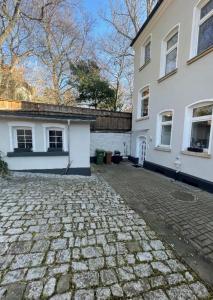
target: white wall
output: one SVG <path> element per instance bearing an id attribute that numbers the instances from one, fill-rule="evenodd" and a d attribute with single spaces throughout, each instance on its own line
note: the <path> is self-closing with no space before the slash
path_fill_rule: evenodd
<path id="1" fill-rule="evenodd" d="M 96 154 L 95 153 L 96 149 L 102 149 L 106 151 L 110 151 L 114 152 L 116 150 L 120 151 L 123 156 L 124 154 L 124 143 L 126 143 L 127 151 L 127 155 L 130 155 L 130 151 L 131 133 L 110 133 L 96 132 L 92 132 L 91 135 L 90 154 L 90 156 L 95 156 Z"/>
<path id="2" fill-rule="evenodd" d="M 4 160 L 8 163 L 10 169 L 13 170 L 41 169 L 55 169 L 66 168 L 68 164 L 68 156 L 50 156 L 38 157 L 34 156 L 30 157 L 7 157 L 7 152 L 12 152 L 11 145 L 11 137 L 9 124 L 12 124 L 10 119 L 0 119 L 0 151 L 2 151 L 4 156 Z M 79 123 L 71 122 L 70 127 L 70 152 L 71 168 L 90 168 L 90 123 Z M 35 147 L 34 152 L 45 152 L 46 148 L 45 143 L 45 126 L 49 124 L 55 127 L 59 126 L 64 127 L 64 133 L 65 151 L 69 150 L 68 149 L 67 126 L 67 122 L 50 122 L 49 120 L 46 122 L 31 120 L 23 120 L 13 119 L 12 123 L 16 123 L 21 125 L 25 122 L 29 122 L 33 125 L 34 131 L 34 145 Z"/>
<path id="3" fill-rule="evenodd" d="M 135 72 L 134 85 L 133 108 L 133 121 L 132 125 L 133 129 L 132 142 L 132 155 L 137 155 L 136 150 L 137 137 L 146 133 L 149 142 L 147 154 L 147 160 L 151 162 L 175 169 L 174 161 L 178 155 L 182 163 L 182 172 L 190 174 L 208 180 L 213 181 L 213 142 L 211 149 L 211 158 L 203 158 L 181 154 L 183 139 L 185 111 L 186 106 L 204 99 L 213 99 L 213 89 L 212 85 L 213 71 L 213 52 L 212 52 L 189 65 L 187 63 L 190 57 L 190 49 L 194 7 L 199 2 L 196 0 L 189 0 L 185 1 L 177 0 L 167 1 L 164 2 L 159 10 L 135 44 Z M 178 70 L 176 74 L 159 83 L 160 69 L 161 44 L 163 39 L 172 28 L 180 23 L 178 62 Z M 170 152 L 157 151 L 155 148 L 156 136 L 157 116 L 159 112 L 168 109 L 174 109 L 172 147 Z M 149 118 L 145 120 L 137 120 L 138 91 L 146 85 L 150 85 L 150 109 Z M 152 33 L 151 58 L 151 62 L 141 71 L 139 71 L 140 66 L 141 49 L 143 41 Z"/>

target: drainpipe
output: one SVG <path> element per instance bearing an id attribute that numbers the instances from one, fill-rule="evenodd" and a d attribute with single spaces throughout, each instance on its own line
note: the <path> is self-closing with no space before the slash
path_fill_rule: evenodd
<path id="1" fill-rule="evenodd" d="M 71 161 L 70 146 L 70 120 L 68 120 L 68 123 L 67 136 L 68 152 L 68 163 L 65 173 L 66 176 L 68 172 L 71 165 Z"/>

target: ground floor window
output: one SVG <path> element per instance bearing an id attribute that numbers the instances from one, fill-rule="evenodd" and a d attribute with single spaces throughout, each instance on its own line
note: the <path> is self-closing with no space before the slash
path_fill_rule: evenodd
<path id="1" fill-rule="evenodd" d="M 20 150 L 27 151 L 31 151 L 33 147 L 32 136 L 32 129 L 30 128 L 26 128 L 22 127 L 20 128 L 15 128 L 15 137 L 16 135 L 15 142 L 16 140 L 15 147 L 15 151 L 22 151 Z"/>
<path id="2" fill-rule="evenodd" d="M 159 114 L 159 119 L 157 127 L 157 147 L 171 147 L 172 126 L 173 118 L 173 112 L 171 111 L 166 111 Z"/>
<path id="3" fill-rule="evenodd" d="M 49 144 L 48 150 L 51 151 L 62 151 L 63 149 L 63 131 L 59 129 L 49 129 L 48 132 L 48 146 Z"/>

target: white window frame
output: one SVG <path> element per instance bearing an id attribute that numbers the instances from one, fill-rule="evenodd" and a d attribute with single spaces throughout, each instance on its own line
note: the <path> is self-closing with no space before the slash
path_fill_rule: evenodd
<path id="1" fill-rule="evenodd" d="M 43 128 L 44 146 L 44 151 L 47 152 L 49 147 L 49 131 L 51 130 L 55 130 L 62 131 L 62 151 L 68 151 L 67 136 L 67 127 L 64 125 L 58 124 L 54 124 L 48 123 L 50 124 L 43 124 Z"/>
<path id="2" fill-rule="evenodd" d="M 10 122 L 8 123 L 9 129 L 9 133 L 10 147 L 10 151 L 13 152 L 14 152 L 14 149 L 18 147 L 17 138 L 17 129 L 28 129 L 32 130 L 32 150 L 33 152 L 36 151 L 35 134 L 35 124 L 27 122 Z"/>
<path id="3" fill-rule="evenodd" d="M 182 151 L 187 151 L 187 148 L 190 147 L 191 142 L 191 138 L 192 124 L 194 120 L 194 122 L 203 121 L 208 121 L 210 120 L 212 122 L 211 127 L 209 141 L 209 147 L 208 149 L 204 149 L 204 153 L 212 154 L 211 153 L 212 144 L 213 134 L 213 112 L 211 116 L 193 117 L 193 109 L 195 108 L 204 107 L 209 105 L 213 105 L 213 99 L 204 99 L 206 100 L 201 100 L 187 106 L 185 110 L 185 111 L 184 132 L 183 137 Z"/>
<path id="4" fill-rule="evenodd" d="M 151 52 L 152 48 L 152 34 L 151 34 L 147 37 L 149 38 L 146 38 L 141 49 L 141 66 L 145 66 L 144 65 L 149 63 L 151 60 L 152 50 Z M 145 61 L 145 50 L 146 46 L 150 43 L 151 43 L 150 48 L 150 60 L 146 62 Z"/>
<path id="5" fill-rule="evenodd" d="M 179 47 L 180 34 L 180 24 L 176 24 L 164 37 L 161 44 L 161 48 L 160 67 L 160 78 L 170 73 L 166 73 L 166 59 L 167 55 L 175 49 L 177 48 L 177 49 L 176 68 L 174 70 L 178 68 Z M 168 50 L 167 49 L 167 43 L 174 34 L 178 33 L 178 39 L 177 43 Z"/>
<path id="6" fill-rule="evenodd" d="M 172 148 L 173 129 L 174 117 L 174 109 L 166 109 L 161 111 L 160 111 L 157 116 L 157 121 L 156 138 L 156 147 L 159 148 L 167 149 L 171 150 Z M 171 125 L 171 130 L 170 145 L 165 145 L 161 144 L 161 140 L 162 128 L 163 125 Z M 162 119 L 163 114 L 165 114 L 166 113 L 172 113 L 172 119 L 171 121 L 167 121 L 163 122 Z"/>
<path id="7" fill-rule="evenodd" d="M 201 9 L 207 4 L 209 0 L 199 0 L 197 4 L 194 9 L 193 16 L 192 33 L 191 42 L 190 55 L 189 59 L 190 59 L 198 55 L 198 50 L 199 34 L 199 30 L 201 25 L 208 19 L 213 15 L 213 11 L 209 12 L 206 16 L 201 19 L 200 20 Z"/>
<path id="8" fill-rule="evenodd" d="M 145 86 L 139 90 L 138 95 L 138 105 L 137 116 L 137 120 L 141 120 L 149 118 L 150 104 L 150 86 L 149 84 Z M 147 99 L 148 98 L 149 98 L 148 105 L 148 112 L 147 116 L 141 116 L 141 102 Z M 147 96 L 143 97 L 142 96 L 143 91 L 148 89 L 149 90 L 149 94 Z"/>

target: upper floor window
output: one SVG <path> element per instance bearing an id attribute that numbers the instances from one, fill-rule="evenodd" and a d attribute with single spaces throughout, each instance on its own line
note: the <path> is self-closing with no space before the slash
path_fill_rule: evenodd
<path id="1" fill-rule="evenodd" d="M 60 129 L 48 129 L 48 142 L 49 148 L 48 146 L 48 151 L 62 151 L 63 149 L 63 131 Z"/>
<path id="2" fill-rule="evenodd" d="M 179 34 L 179 26 L 176 26 L 166 37 L 163 41 L 162 46 L 161 66 L 161 77 L 166 75 L 170 73 L 176 69 L 177 67 L 178 46 Z"/>
<path id="3" fill-rule="evenodd" d="M 30 128 L 20 127 L 22 128 L 15 128 L 16 141 L 15 150 L 16 151 L 21 150 L 25 150 L 31 151 L 33 147 L 32 138 L 32 129 Z"/>
<path id="4" fill-rule="evenodd" d="M 213 101 L 202 102 L 202 101 L 188 107 L 187 106 L 186 113 L 184 131 L 183 150 L 186 150 L 194 152 L 205 152 L 210 153 L 211 143 L 213 115 Z"/>
<path id="5" fill-rule="evenodd" d="M 151 36 L 150 36 L 143 45 L 142 47 L 141 60 L 141 64 L 142 66 L 148 63 L 149 61 L 150 63 L 151 57 Z"/>
<path id="6" fill-rule="evenodd" d="M 159 114 L 159 120 L 157 126 L 157 147 L 171 147 L 172 126 L 173 122 L 173 112 L 171 111 L 166 111 Z"/>
<path id="7" fill-rule="evenodd" d="M 195 56 L 200 54 L 209 48 L 213 47 L 213 0 L 202 0 L 195 9 L 193 27 L 192 45 L 191 50 L 191 57 Z"/>
<path id="8" fill-rule="evenodd" d="M 147 117 L 149 112 L 149 98 L 150 96 L 149 87 L 147 87 L 143 89 L 140 92 L 139 111 L 140 113 L 138 117 L 140 118 Z"/>

